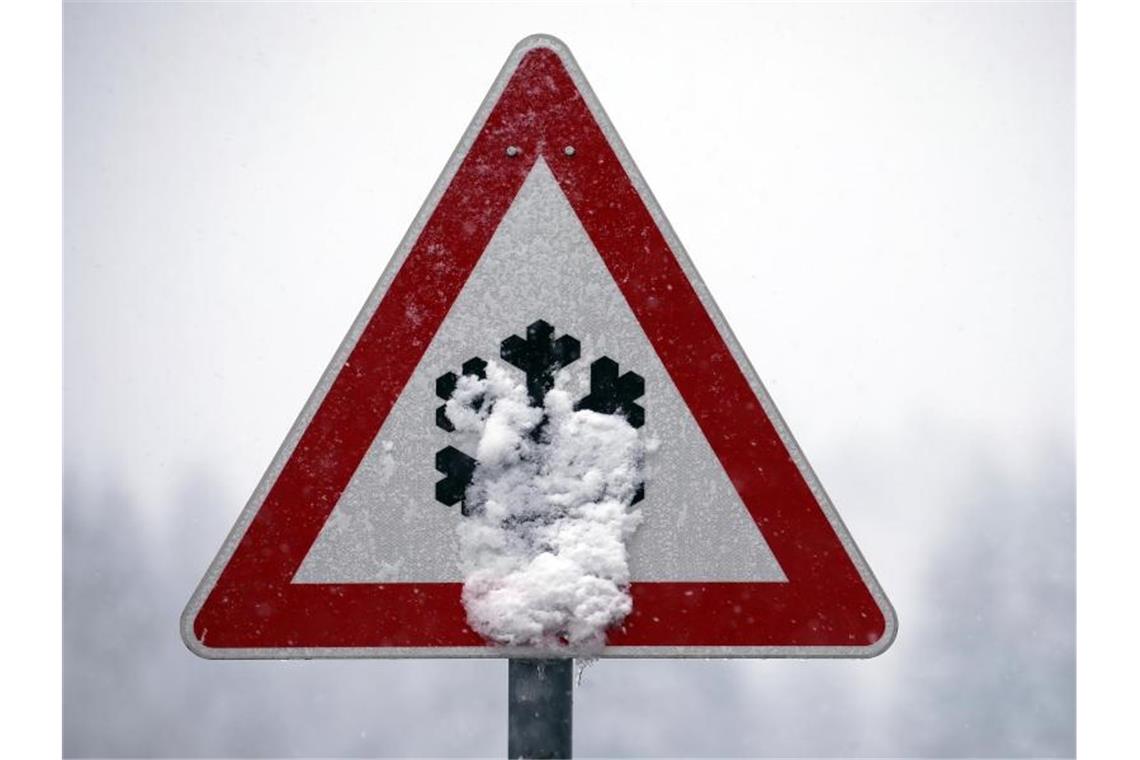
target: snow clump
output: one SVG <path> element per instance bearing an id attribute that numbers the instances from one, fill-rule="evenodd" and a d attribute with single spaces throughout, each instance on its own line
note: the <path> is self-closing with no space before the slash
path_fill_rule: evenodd
<path id="1" fill-rule="evenodd" d="M 460 563 L 465 577 L 462 597 L 471 627 L 487 639 L 507 646 L 570 647 L 580 652 L 598 651 L 605 645 L 605 629 L 622 621 L 632 611 L 626 544 L 642 520 L 641 510 L 630 510 L 640 484 L 646 448 L 637 431 L 622 416 L 575 409 L 561 382 L 546 393 L 542 408 L 532 405 L 525 384 L 516 380 L 509 370 L 490 362 L 484 380 L 469 374 L 460 378 L 445 411 L 458 432 L 477 440 L 475 472 L 466 493 L 469 515 L 459 522 Z"/>

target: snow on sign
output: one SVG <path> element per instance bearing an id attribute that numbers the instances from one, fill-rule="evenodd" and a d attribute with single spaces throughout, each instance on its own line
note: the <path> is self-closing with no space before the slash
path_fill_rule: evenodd
<path id="1" fill-rule="evenodd" d="M 183 615 L 183 637 L 192 651 L 206 657 L 552 656 L 552 651 L 605 656 L 871 656 L 884 650 L 895 636 L 894 614 L 565 46 L 550 37 L 531 37 L 517 47 Z"/>

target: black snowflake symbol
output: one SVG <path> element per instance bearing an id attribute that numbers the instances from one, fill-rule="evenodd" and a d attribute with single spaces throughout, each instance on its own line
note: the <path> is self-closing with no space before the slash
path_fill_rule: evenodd
<path id="1" fill-rule="evenodd" d="M 501 342 L 500 358 L 525 373 L 527 390 L 532 405 L 542 408 L 547 392 L 553 388 L 556 373 L 580 358 L 580 342 L 568 333 L 554 339 L 554 326 L 540 319 L 528 326 L 525 339 L 514 334 Z M 645 409 L 635 402 L 644 395 L 644 378 L 633 372 L 620 373 L 618 362 L 604 355 L 590 364 L 590 392 L 574 404 L 575 411 L 585 409 L 604 414 L 621 414 L 633 428 L 643 427 L 645 419 Z M 435 469 L 444 476 L 435 485 L 435 499 L 448 507 L 460 502 L 462 515 L 469 515 L 465 496 L 476 466 L 476 460 L 453 446 L 448 446 L 436 452 Z M 436 395 L 445 402 L 450 399 L 458 384 L 460 375 L 485 379 L 487 362 L 479 357 L 473 357 L 462 364 L 460 373 L 448 372 L 436 379 Z M 455 427 L 448 418 L 445 403 L 436 408 L 436 426 L 448 432 L 454 432 Z M 644 499 L 644 486 L 640 485 L 632 503 L 636 503 Z M 477 410 L 481 407 L 482 399 L 476 397 L 472 406 Z"/>

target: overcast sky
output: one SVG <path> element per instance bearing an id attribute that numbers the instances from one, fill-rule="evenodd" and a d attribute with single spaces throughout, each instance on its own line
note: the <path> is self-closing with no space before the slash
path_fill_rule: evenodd
<path id="1" fill-rule="evenodd" d="M 964 4 L 567 8 L 262 4 L 69 4 L 65 11 L 65 751 L 70 755 L 501 754 L 505 745 L 505 662 L 212 663 L 193 658 L 178 640 L 178 613 L 285 435 L 515 42 L 534 31 L 557 34 L 570 48 L 899 614 L 899 641 L 872 661 L 602 662 L 587 670 L 575 704 L 578 754 L 1064 755 L 1073 753 L 1073 10 L 1068 4 Z"/>

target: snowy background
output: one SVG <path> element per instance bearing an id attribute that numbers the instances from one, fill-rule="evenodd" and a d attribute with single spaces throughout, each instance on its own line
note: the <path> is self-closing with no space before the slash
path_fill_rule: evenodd
<path id="1" fill-rule="evenodd" d="M 901 630 L 893 649 L 871 661 L 604 661 L 587 670 L 575 703 L 577 755 L 1070 755 L 1074 752 L 1073 187 L 1073 8 L 1063 4 L 563 8 L 339 5 L 69 4 L 65 10 L 65 477 L 64 750 L 68 756 L 495 755 L 505 751 L 506 663 L 481 661 L 207 662 L 190 655 L 178 638 L 178 616 L 515 42 L 539 30 L 566 40 L 898 612 Z"/>

